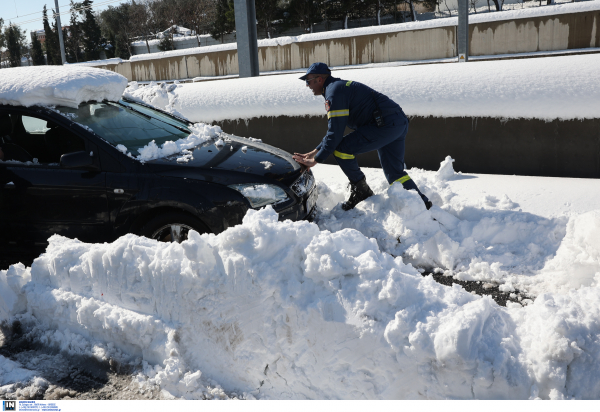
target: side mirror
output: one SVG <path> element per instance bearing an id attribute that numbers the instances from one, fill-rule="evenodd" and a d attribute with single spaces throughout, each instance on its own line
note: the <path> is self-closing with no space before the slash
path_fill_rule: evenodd
<path id="1" fill-rule="evenodd" d="M 66 169 L 77 169 L 84 168 L 88 170 L 93 170 L 95 171 L 99 169 L 93 164 L 93 158 L 88 151 L 80 151 L 61 155 L 60 166 Z"/>

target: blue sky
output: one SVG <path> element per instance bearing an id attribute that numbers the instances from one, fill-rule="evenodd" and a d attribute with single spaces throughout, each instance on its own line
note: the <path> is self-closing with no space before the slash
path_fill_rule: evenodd
<path id="1" fill-rule="evenodd" d="M 43 28 L 42 17 L 42 12 L 44 5 L 46 5 L 50 15 L 55 7 L 55 0 L 0 0 L 0 18 L 4 19 L 4 25 L 8 24 L 9 21 L 18 25 L 23 29 L 28 31 L 38 30 Z M 93 0 L 93 11 L 101 11 L 105 9 L 109 6 L 116 6 L 120 3 L 126 2 L 128 0 Z M 69 8 L 70 4 L 70 0 L 59 0 L 58 2 L 61 15 L 61 24 L 67 25 L 70 18 Z"/>

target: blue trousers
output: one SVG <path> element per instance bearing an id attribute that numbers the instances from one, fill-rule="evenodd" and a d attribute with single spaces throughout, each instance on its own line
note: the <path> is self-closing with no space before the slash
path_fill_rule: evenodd
<path id="1" fill-rule="evenodd" d="M 334 152 L 334 157 L 338 164 L 349 179 L 351 183 L 357 183 L 366 177 L 360 169 L 355 155 L 377 150 L 384 174 L 390 185 L 400 181 L 406 190 L 416 190 L 425 203 L 429 200 L 420 190 L 404 169 L 405 140 L 408 130 L 408 120 L 402 112 L 398 111 L 384 116 L 385 126 L 380 128 L 374 123 L 363 126 L 345 136 Z"/>

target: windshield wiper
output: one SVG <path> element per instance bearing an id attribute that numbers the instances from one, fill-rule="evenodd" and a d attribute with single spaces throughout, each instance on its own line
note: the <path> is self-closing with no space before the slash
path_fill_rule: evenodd
<path id="1" fill-rule="evenodd" d="M 131 106 L 122 104 L 123 103 L 117 103 L 151 120 L 157 120 L 168 125 L 177 129 L 185 133 L 191 134 L 191 131 L 182 127 L 173 124 L 161 119 L 157 117 L 153 117 L 138 110 Z"/>
<path id="2" fill-rule="evenodd" d="M 126 109 L 133 111 L 138 114 L 143 116 L 144 117 L 150 120 L 154 119 L 153 118 L 153 117 L 149 115 L 137 110 L 130 106 L 125 106 Z"/>

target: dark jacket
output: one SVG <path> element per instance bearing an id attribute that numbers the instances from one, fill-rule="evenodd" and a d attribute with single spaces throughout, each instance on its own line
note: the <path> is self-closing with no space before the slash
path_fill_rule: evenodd
<path id="1" fill-rule="evenodd" d="M 330 76 L 325 81 L 323 94 L 325 99 L 328 119 L 328 131 L 321 143 L 316 147 L 319 151 L 315 157 L 316 162 L 321 163 L 334 152 L 341 141 L 346 126 L 355 131 L 360 127 L 374 122 L 373 113 L 378 105 L 383 115 L 396 111 L 404 115 L 399 105 L 384 95 L 359 82 L 344 80 Z"/>

